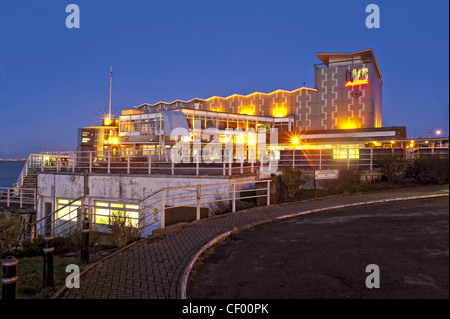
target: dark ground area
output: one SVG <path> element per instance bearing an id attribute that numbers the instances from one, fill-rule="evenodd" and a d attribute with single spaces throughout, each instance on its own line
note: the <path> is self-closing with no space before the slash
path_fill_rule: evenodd
<path id="1" fill-rule="evenodd" d="M 415 200 L 340 209 L 307 215 L 270 223 L 233 235 L 222 244 L 218 244 L 201 257 L 192 271 L 187 292 L 188 298 L 262 298 L 302 299 L 339 298 L 449 298 L 449 204 L 448 197 L 435 199 Z M 365 284 L 367 275 L 366 266 L 370 264 L 377 264 L 380 270 L 380 288 L 367 288 Z"/>

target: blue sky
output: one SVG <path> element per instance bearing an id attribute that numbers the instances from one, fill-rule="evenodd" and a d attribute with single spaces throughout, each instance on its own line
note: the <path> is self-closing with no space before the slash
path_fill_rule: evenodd
<path id="1" fill-rule="evenodd" d="M 112 106 L 115 112 L 146 102 L 171 101 L 175 99 L 206 98 L 213 95 L 226 96 L 234 93 L 247 94 L 254 91 L 269 92 L 279 88 L 290 90 L 300 87 L 304 81 L 307 86 L 314 87 L 314 63 L 319 63 L 315 52 L 351 52 L 370 48 L 374 50 L 383 78 L 383 126 L 406 126 L 409 137 L 427 136 L 428 132 L 439 128 L 449 135 L 449 4 L 447 0 L 436 0 L 425 2 L 371 0 L 367 1 L 299 1 L 279 0 L 275 1 L 221 0 L 189 1 L 129 0 L 64 1 L 60 0 L 3 0 L 0 4 L 0 149 L 0 157 L 26 157 L 31 153 L 45 151 L 71 151 L 76 149 L 78 128 L 99 123 L 101 114 L 108 111 L 110 65 L 114 68 Z M 371 3 L 378 4 L 381 15 L 381 29 L 367 29 L 365 7 Z M 80 9 L 80 29 L 66 29 L 66 5 L 76 3 Z"/>

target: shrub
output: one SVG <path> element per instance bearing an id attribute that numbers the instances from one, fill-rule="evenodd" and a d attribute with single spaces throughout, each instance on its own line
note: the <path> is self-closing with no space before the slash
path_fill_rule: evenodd
<path id="1" fill-rule="evenodd" d="M 294 168 L 290 166 L 283 166 L 280 174 L 275 179 L 275 183 L 277 198 L 277 200 L 286 202 L 295 199 L 299 191 L 301 186 L 305 184 L 306 181 L 302 178 L 302 170 Z"/>
<path id="2" fill-rule="evenodd" d="M 408 160 L 407 160 L 395 155 L 386 155 L 382 156 L 375 160 L 374 164 L 381 169 L 381 171 L 387 180 L 388 182 L 395 183 L 402 183 L 406 181 L 406 173 L 408 165 Z"/>
<path id="3" fill-rule="evenodd" d="M 12 248 L 18 245 L 19 241 L 19 237 L 21 233 L 22 229 L 22 225 L 18 216 L 5 212 L 0 212 L 0 257 L 4 257 L 7 254 L 11 252 Z"/>
<path id="4" fill-rule="evenodd" d="M 118 246 L 119 247 L 123 247 L 139 239 L 140 235 L 139 230 L 134 220 L 129 217 L 124 211 L 117 210 L 112 212 L 111 216 L 109 218 L 109 222 L 108 227 L 111 231 L 112 237 Z"/>
<path id="5" fill-rule="evenodd" d="M 375 164 L 380 168 L 388 182 L 400 184 L 409 183 L 429 184 L 436 183 L 448 183 L 449 179 L 449 164 L 448 159 L 442 159 L 426 157 L 408 160 L 397 156 L 389 155 L 391 156 L 384 156 L 376 160 Z"/>
<path id="6" fill-rule="evenodd" d="M 209 209 L 209 216 L 211 217 L 224 214 L 229 213 L 232 211 L 232 207 L 231 200 L 223 200 L 222 196 L 216 195 L 215 198 L 216 202 L 214 202 L 208 203 Z"/>

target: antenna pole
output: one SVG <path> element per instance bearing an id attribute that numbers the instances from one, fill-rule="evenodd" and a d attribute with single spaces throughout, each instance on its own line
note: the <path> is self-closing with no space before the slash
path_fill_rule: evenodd
<path id="1" fill-rule="evenodd" d="M 110 81 L 110 87 L 109 102 L 109 118 L 111 118 L 111 98 L 112 82 L 112 67 L 111 65 Z"/>

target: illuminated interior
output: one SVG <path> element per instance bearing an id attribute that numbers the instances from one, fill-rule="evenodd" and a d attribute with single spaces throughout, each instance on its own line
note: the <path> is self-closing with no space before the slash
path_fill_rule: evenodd
<path id="1" fill-rule="evenodd" d="M 348 119 L 341 120 L 339 123 L 339 129 L 356 129 L 361 127 L 360 123 L 356 119 L 352 118 L 346 118 Z"/>
<path id="2" fill-rule="evenodd" d="M 283 106 L 275 106 L 272 111 L 272 115 L 275 117 L 286 117 L 288 113 L 287 110 L 287 108 Z"/>

